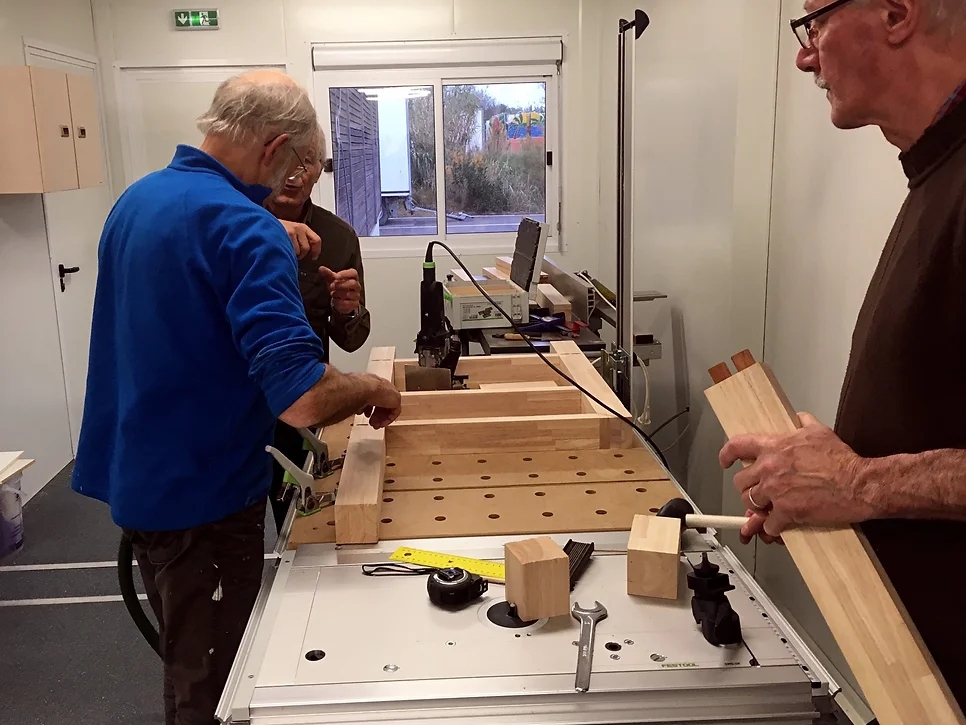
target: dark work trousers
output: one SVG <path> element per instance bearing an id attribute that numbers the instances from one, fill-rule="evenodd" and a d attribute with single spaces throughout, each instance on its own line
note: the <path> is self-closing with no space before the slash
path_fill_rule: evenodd
<path id="1" fill-rule="evenodd" d="M 165 725 L 214 725 L 215 712 L 260 588 L 264 558 L 265 500 L 219 521 L 184 530 L 159 532 L 125 531 L 131 540 L 149 602 L 158 620 L 164 676 Z"/>
<path id="2" fill-rule="evenodd" d="M 303 439 L 298 430 L 278 420 L 276 426 L 274 437 L 274 446 L 299 468 L 303 468 L 307 457 L 307 452 L 303 447 Z M 273 470 L 270 497 L 276 527 L 276 531 L 280 531 L 289 507 L 289 498 L 282 502 L 278 501 L 278 495 L 282 488 L 284 470 L 273 457 Z"/>

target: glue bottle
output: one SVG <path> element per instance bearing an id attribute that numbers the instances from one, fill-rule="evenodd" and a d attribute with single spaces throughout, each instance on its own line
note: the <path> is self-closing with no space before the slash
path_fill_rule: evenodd
<path id="1" fill-rule="evenodd" d="M 21 475 L 19 473 L 0 485 L 0 563 L 13 558 L 23 549 L 24 541 L 24 535 L 22 507 Z"/>

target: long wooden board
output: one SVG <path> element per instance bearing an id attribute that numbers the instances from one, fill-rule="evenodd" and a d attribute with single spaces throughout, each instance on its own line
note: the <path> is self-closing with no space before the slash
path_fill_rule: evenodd
<path id="1" fill-rule="evenodd" d="M 338 488 L 334 510 L 338 544 L 371 543 L 378 541 L 380 513 L 386 452 L 386 429 L 376 430 L 369 425 L 364 415 L 358 415 L 351 430 L 346 451 L 346 458 Z M 372 348 L 367 372 L 392 380 L 394 348 Z"/>
<path id="2" fill-rule="evenodd" d="M 390 452 L 403 451 L 411 453 L 435 454 L 484 453 L 507 451 L 585 450 L 606 447 L 609 440 L 609 420 L 595 414 L 556 415 L 454 419 L 426 421 L 398 421 L 386 429 L 386 445 Z"/>
<path id="3" fill-rule="evenodd" d="M 576 388 L 556 386 L 550 383 L 551 387 L 526 387 L 513 390 L 495 390 L 481 389 L 450 391 L 402 392 L 403 406 L 399 422 L 421 420 L 467 418 L 578 414 L 582 412 L 582 394 Z"/>
<path id="4" fill-rule="evenodd" d="M 782 538 L 845 657 L 880 725 L 964 725 L 964 716 L 862 533 L 855 527 L 830 528 L 798 527 L 784 532 Z M 736 362 L 745 368 L 725 379 L 720 364 L 713 369 L 720 382 L 704 392 L 727 435 L 789 433 L 800 427 L 800 421 L 767 364 L 751 364 L 746 355 L 738 354 Z"/>

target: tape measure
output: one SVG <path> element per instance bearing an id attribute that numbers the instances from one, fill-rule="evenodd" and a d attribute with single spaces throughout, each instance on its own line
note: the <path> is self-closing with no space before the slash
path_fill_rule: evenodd
<path id="1" fill-rule="evenodd" d="M 438 569 L 459 568 L 491 580 L 505 581 L 505 567 L 502 562 L 490 561 L 457 556 L 448 554 L 404 547 L 399 547 L 389 558 L 394 561 L 410 563 Z"/>

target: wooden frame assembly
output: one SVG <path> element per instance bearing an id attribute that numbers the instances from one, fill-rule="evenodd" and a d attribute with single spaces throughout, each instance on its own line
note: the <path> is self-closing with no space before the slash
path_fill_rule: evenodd
<path id="1" fill-rule="evenodd" d="M 366 544 L 381 540 L 480 535 L 521 535 L 587 531 L 629 531 L 635 514 L 650 513 L 681 493 L 651 452 L 639 441 L 629 426 L 565 379 L 534 354 L 469 357 L 461 359 L 456 373 L 467 376 L 467 391 L 405 391 L 405 368 L 417 361 L 395 359 L 392 348 L 376 348 L 371 355 L 368 371 L 391 378 L 403 394 L 402 416 L 384 431 L 373 431 L 363 415 L 322 432 L 333 457 L 346 450 L 344 470 L 322 482 L 321 489 L 338 485 L 336 507 L 296 520 L 289 543 L 291 548 L 310 543 Z M 553 342 L 548 361 L 621 416 L 630 416 L 575 342 Z"/>
<path id="2" fill-rule="evenodd" d="M 828 624 L 880 725 L 926 725 L 963 725 L 966 720 L 861 531 L 854 526 L 835 528 L 800 527 L 785 531 L 781 537 Z M 724 362 L 709 370 L 715 385 L 704 392 L 728 437 L 743 434 L 787 434 L 802 426 L 798 417 L 768 366 L 755 360 L 747 350 L 732 357 L 738 373 L 733 376 Z"/>

